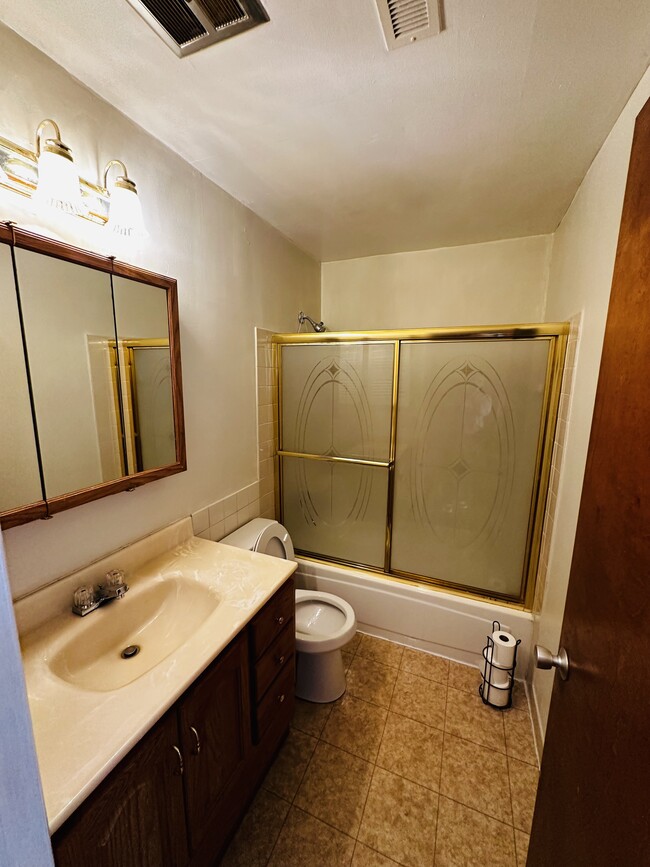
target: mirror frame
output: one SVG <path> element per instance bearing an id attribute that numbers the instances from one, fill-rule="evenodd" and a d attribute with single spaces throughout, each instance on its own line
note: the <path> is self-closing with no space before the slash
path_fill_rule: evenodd
<path id="1" fill-rule="evenodd" d="M 171 371 L 171 379 L 176 456 L 173 464 L 139 472 L 51 498 L 44 498 L 31 504 L 0 512 L 0 528 L 6 529 L 38 519 L 47 519 L 62 511 L 123 491 L 132 491 L 142 485 L 187 470 L 183 404 L 179 317 L 176 280 L 118 261 L 114 258 L 87 251 L 19 228 L 14 223 L 0 223 L 0 242 L 14 248 L 20 248 L 102 271 L 109 274 L 156 286 L 166 291 Z M 41 481 L 43 476 L 33 395 L 30 387 L 30 398 Z M 15 286 L 18 296 L 21 287 Z M 16 281 L 15 260 L 14 265 L 14 280 Z"/>

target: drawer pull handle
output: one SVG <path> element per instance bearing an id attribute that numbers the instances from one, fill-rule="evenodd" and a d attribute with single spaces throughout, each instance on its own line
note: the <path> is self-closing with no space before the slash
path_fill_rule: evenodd
<path id="1" fill-rule="evenodd" d="M 281 625 L 283 624 L 285 619 L 284 616 L 281 615 L 275 618 L 275 619 L 278 624 Z"/>
<path id="2" fill-rule="evenodd" d="M 172 749 L 176 752 L 178 760 L 178 767 L 176 771 L 175 770 L 175 775 L 182 776 L 184 772 L 184 765 L 182 755 L 179 748 L 175 745 L 172 745 Z"/>
<path id="3" fill-rule="evenodd" d="M 277 658 L 277 662 L 280 666 L 284 664 L 285 660 L 285 656 L 283 655 L 282 655 Z"/>
<path id="4" fill-rule="evenodd" d="M 193 755 L 199 755 L 201 751 L 201 745 L 198 733 L 195 727 L 190 726 L 190 730 L 194 737 L 195 741 L 195 745 L 192 751 Z"/>
<path id="5" fill-rule="evenodd" d="M 285 699 L 285 694 L 282 694 L 278 696 L 278 701 L 279 703 L 283 703 Z"/>

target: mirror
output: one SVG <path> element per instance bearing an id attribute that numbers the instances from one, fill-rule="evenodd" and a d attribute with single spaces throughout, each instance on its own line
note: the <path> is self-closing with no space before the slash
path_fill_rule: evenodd
<path id="1" fill-rule="evenodd" d="M 0 358 L 0 405 L 2 409 L 0 415 L 0 513 L 43 500 L 32 415 L 13 268 L 11 247 L 0 244 Z"/>
<path id="2" fill-rule="evenodd" d="M 0 426 L 0 522 L 4 528 L 53 513 L 184 470 L 185 456 L 176 291 L 175 281 L 15 229 L 0 225 L 0 314 L 3 323 L 0 347 L 3 374 L 0 389 L 3 411 Z M 36 502 L 40 508 L 25 508 Z"/>

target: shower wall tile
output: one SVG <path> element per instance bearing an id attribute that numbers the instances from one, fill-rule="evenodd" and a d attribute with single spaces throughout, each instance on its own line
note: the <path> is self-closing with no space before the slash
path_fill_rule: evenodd
<path id="1" fill-rule="evenodd" d="M 257 328 L 256 333 L 257 376 L 258 458 L 258 480 L 194 512 L 192 516 L 194 535 L 217 542 L 255 517 L 275 518 L 275 507 L 276 473 L 275 469 L 278 407 L 277 380 L 271 339 L 273 332 Z"/>

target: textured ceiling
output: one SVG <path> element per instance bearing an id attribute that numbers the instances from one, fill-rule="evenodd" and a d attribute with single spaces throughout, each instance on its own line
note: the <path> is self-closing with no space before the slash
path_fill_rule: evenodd
<path id="1" fill-rule="evenodd" d="M 0 19 L 321 261 L 477 242 L 553 231 L 565 212 L 583 176 L 648 63 L 650 55 L 650 4 L 645 0 L 444 0 L 446 30 L 439 36 L 387 53 L 372 0 L 266 0 L 272 22 L 183 59 L 177 59 L 125 0 L 0 0 Z"/>

